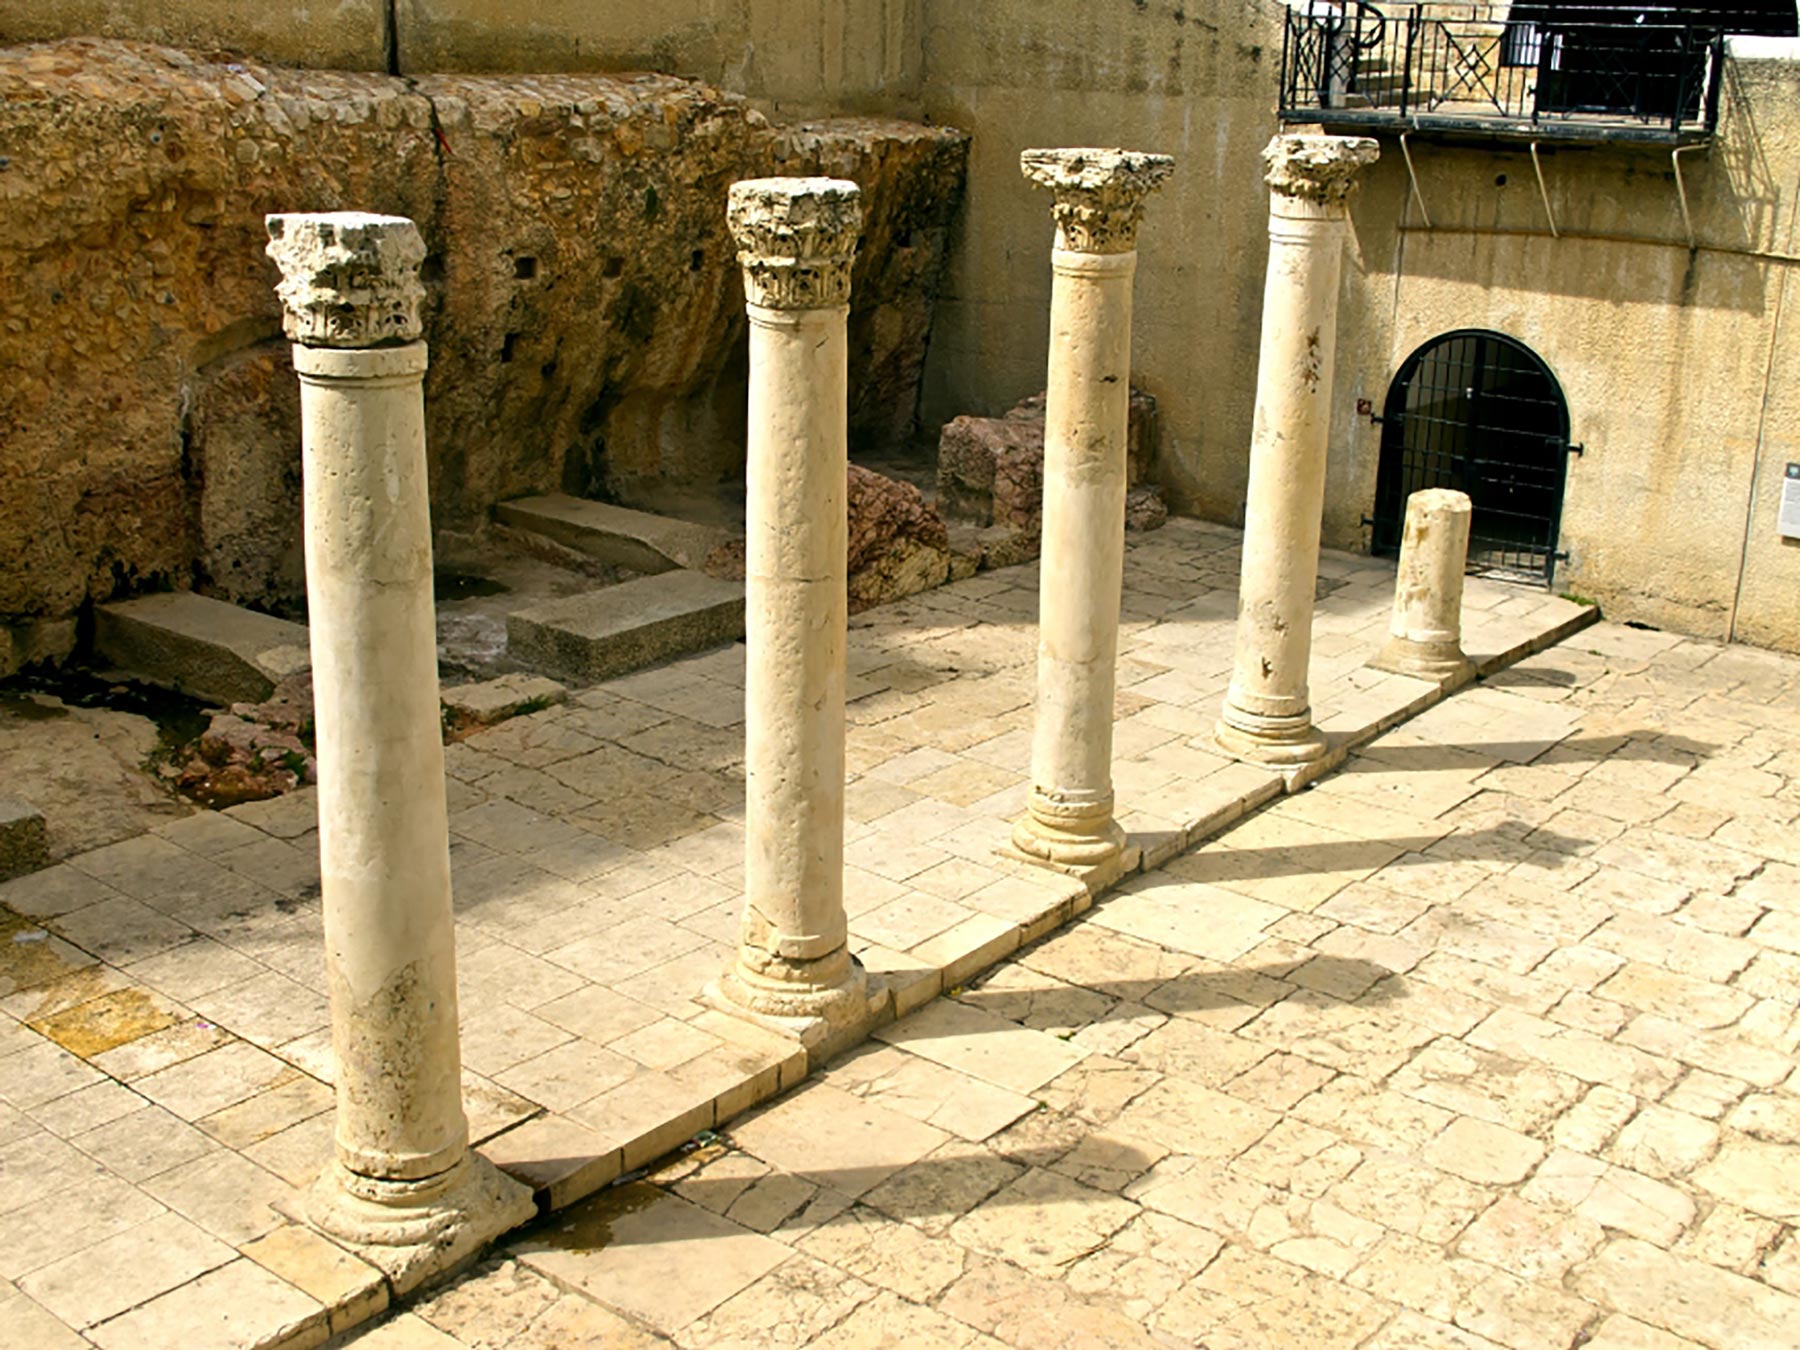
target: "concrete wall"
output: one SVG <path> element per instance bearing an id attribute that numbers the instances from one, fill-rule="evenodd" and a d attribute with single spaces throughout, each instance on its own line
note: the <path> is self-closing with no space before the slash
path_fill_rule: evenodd
<path id="1" fill-rule="evenodd" d="M 929 428 L 959 413 L 998 413 L 1022 396 L 1042 389 L 1045 376 L 1052 231 L 1048 195 L 1029 186 L 1018 173 L 1019 150 L 1038 145 L 1118 145 L 1174 155 L 1176 173 L 1148 205 L 1135 298 L 1133 374 L 1158 400 L 1160 459 L 1152 471 L 1178 509 L 1224 520 L 1241 519 L 1266 252 L 1266 197 L 1258 155 L 1276 126 L 1273 112 L 1281 38 L 1279 6 L 1251 0 L 924 0 L 924 103 L 930 117 L 973 133 L 968 193 L 935 325 L 921 420 Z"/>
<path id="2" fill-rule="evenodd" d="M 1800 544 L 1780 542 L 1774 527 L 1783 464 L 1800 456 L 1793 383 L 1798 374 L 1791 300 L 1800 137 L 1800 44 L 1745 43 L 1729 67 L 1719 135 L 1710 151 L 1683 154 L 1682 172 L 1698 247 L 1690 250 L 1669 151 L 1600 149 L 1540 150 L 1555 238 L 1528 152 L 1411 142 L 1428 229 L 1393 139 L 1353 208 L 1353 257 L 1344 284 L 1325 538 L 1337 547 L 1366 547 L 1382 430 L 1355 411 L 1360 398 L 1380 413 L 1392 378 L 1409 354 L 1439 334 L 1458 328 L 1488 328 L 1518 339 L 1547 361 L 1569 401 L 1572 439 L 1586 452 L 1569 460 L 1557 586 L 1599 600 L 1611 616 L 1701 634 L 1800 649 Z"/>
<path id="3" fill-rule="evenodd" d="M 919 71 L 919 0 L 20 0 L 0 6 L 0 45 L 92 34 L 211 50 L 221 48 L 285 66 L 371 70 L 502 73 L 646 70 L 695 78 L 754 97 L 770 111 L 802 116 L 874 113 L 907 117 L 917 108 Z"/>
<path id="4" fill-rule="evenodd" d="M 397 40 L 402 70 L 533 71 L 648 69 L 698 78 L 753 97 L 771 111 L 799 115 L 859 113 L 909 116 L 918 100 L 918 0 L 397 0 Z"/>
<path id="5" fill-rule="evenodd" d="M 87 35 L 153 42 L 210 51 L 223 48 L 281 65 L 375 71 L 388 69 L 386 0 L 12 0 L 0 6 L 0 45 L 51 40 L 68 36 Z"/>

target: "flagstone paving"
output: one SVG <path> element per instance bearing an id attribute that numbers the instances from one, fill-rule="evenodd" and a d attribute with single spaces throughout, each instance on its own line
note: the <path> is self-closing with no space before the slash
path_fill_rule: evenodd
<path id="1" fill-rule="evenodd" d="M 632 1346 L 1281 1347 L 1768 1350 L 1800 1344 L 1800 851 L 1800 660 L 1603 623 L 1364 745 L 1339 774 L 1275 803 L 1112 896 L 681 1155 L 519 1233 L 470 1276 L 360 1335 L 357 1350 Z"/>
<path id="2" fill-rule="evenodd" d="M 1683 1166 L 1696 1149 L 1683 1121 L 1727 1089 L 1687 1074 L 1690 1059 L 1724 1080 L 1765 1072 L 1735 1036 L 1786 980 L 1800 936 L 1773 903 L 1732 892 L 1740 859 L 1785 847 L 1780 820 L 1748 804 L 1786 801 L 1785 748 L 1751 766 L 1654 755 L 1559 759 L 1579 718 L 1572 688 L 1518 677 L 1461 693 L 1314 789 L 1177 858 L 1282 791 L 1277 776 L 1220 758 L 1206 744 L 1230 668 L 1238 534 L 1174 520 L 1128 546 L 1115 776 L 1134 844 L 1151 867 L 1079 930 L 1085 947 L 1044 945 L 969 996 L 931 1002 L 1090 906 L 1082 881 L 996 856 L 1025 792 L 1038 597 L 1033 566 L 986 573 L 852 620 L 848 902 L 855 950 L 910 1020 L 882 1033 L 895 1073 L 878 1092 L 836 1070 L 791 1100 L 840 1124 L 828 1141 L 785 1107 L 744 1126 L 783 1171 L 745 1184 L 735 1216 L 703 1206 L 674 1220 L 648 1205 L 631 1245 L 662 1270 L 665 1242 L 702 1257 L 691 1282 L 646 1295 L 640 1274 L 578 1253 L 537 1263 L 558 1281 L 649 1317 L 630 1297 L 711 1319 L 731 1280 L 795 1279 L 782 1197 L 813 1186 L 858 1202 L 837 1225 L 795 1240 L 811 1261 L 853 1271 L 874 1293 L 859 1316 L 925 1339 L 977 1334 L 931 1275 L 951 1249 L 1002 1260 L 1025 1213 L 1042 1247 L 1018 1268 L 1041 1280 L 1087 1250 L 1125 1251 L 1111 1219 L 1144 1207 L 1131 1195 L 1073 1214 L 1100 1180 L 1130 1173 L 1140 1135 L 1171 1151 L 1163 1180 L 1193 1190 L 1178 1165 L 1221 1164 L 1261 1138 L 1288 1096 L 1343 1094 L 1318 1073 L 1399 1074 L 1442 1035 L 1464 1037 L 1463 1055 L 1532 1054 L 1547 1066 L 1528 1082 L 1548 1112 L 1573 1080 L 1604 1085 L 1592 1129 L 1622 1113 L 1631 1155 Z M 298 1193 L 328 1157 L 333 1116 L 313 802 L 308 792 L 219 814 L 197 813 L 0 886 L 0 1346 L 312 1345 L 386 1306 L 374 1272 L 291 1222 Z M 704 1007 L 695 997 L 731 955 L 742 896 L 742 648 L 728 648 L 577 692 L 569 702 L 467 738 L 448 751 L 467 1111 L 481 1148 L 559 1209 L 800 1082 L 814 1066 L 801 1046 Z M 1331 553 L 1322 559 L 1313 698 L 1340 751 L 1435 701 L 1434 687 L 1363 668 L 1386 634 L 1392 565 Z M 1086 1080 L 1119 1095 L 1124 1152 L 1101 1139 L 1061 1170 L 986 1147 L 1040 1100 L 1073 1100 Z M 1494 665 L 1569 632 L 1591 614 L 1542 592 L 1471 580 L 1466 645 Z M 1674 641 L 1621 629 L 1573 667 L 1585 687 L 1631 677 L 1643 698 L 1697 687 L 1688 670 L 1646 665 L 1639 649 Z M 1449 835 L 1454 813 L 1492 777 L 1522 801 L 1571 794 L 1535 836 L 1501 817 Z M 1432 1143 L 1446 1186 L 1529 1164 L 1469 1126 Z M 1698 1164 L 1742 1205 L 1787 1193 L 1761 1175 L 1768 1129 Z M 1553 927 L 1536 899 L 1589 843 L 1596 877 L 1641 877 L 1646 892 L 1596 879 Z M 1141 1043 L 1164 1080 L 1129 1094 L 1091 1058 Z M 1474 1069 L 1443 1110 L 1529 1136 L 1531 1124 L 1478 1110 L 1487 1081 Z M 1664 1210 L 1610 1173 L 1589 1188 L 1615 1209 Z M 1751 656 L 1677 643 L 1702 670 L 1750 671 Z M 1548 964 L 1582 997 L 1510 997 Z M 1625 989 L 1646 1018 L 1641 1045 L 1607 1024 Z M 1598 913 L 1620 970 L 1568 931 Z M 1621 1102 L 1663 1097 L 1672 1114 L 1639 1124 Z M 1712 927 L 1666 957 L 1696 903 Z M 921 1212 L 897 1237 L 875 1219 L 898 1208 Z M 868 1159 L 856 1146 L 871 1135 L 909 1154 Z M 1027 972 L 1048 960 L 1068 967 L 1041 988 Z M 1272 1004 L 1239 1028 L 1226 1009 Z M 1729 928 L 1776 910 L 1748 940 Z M 964 1216 L 936 1196 L 981 1196 Z M 1269 1099 L 1232 1097 L 1239 1075 Z M 1131 1220 L 1140 1249 L 1157 1229 Z"/>

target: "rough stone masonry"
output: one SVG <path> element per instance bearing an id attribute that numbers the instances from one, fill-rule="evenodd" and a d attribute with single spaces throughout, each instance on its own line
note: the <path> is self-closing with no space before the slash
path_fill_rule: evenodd
<path id="1" fill-rule="evenodd" d="M 729 182 L 758 174 L 824 172 L 858 182 L 868 213 L 849 325 L 851 443 L 885 445 L 909 433 L 950 217 L 961 192 L 967 138 L 952 130 L 862 118 L 775 127 L 738 97 L 662 75 L 392 78 L 358 73 L 284 70 L 143 44 L 75 39 L 0 50 L 0 348 L 0 473 L 11 486 L 0 505 L 0 630 L 141 589 L 198 584 L 223 599 L 290 609 L 300 602 L 298 403 L 259 251 L 263 214 L 278 210 L 371 209 L 415 218 L 426 242 L 424 324 L 433 357 L 427 389 L 434 522 L 465 528 L 503 498 L 555 489 L 623 495 L 654 481 L 706 484 L 735 477 L 742 464 L 744 316 L 722 205 Z"/>

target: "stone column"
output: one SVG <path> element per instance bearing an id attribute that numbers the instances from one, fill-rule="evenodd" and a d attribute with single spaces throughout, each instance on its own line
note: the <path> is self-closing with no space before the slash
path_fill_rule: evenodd
<path id="1" fill-rule="evenodd" d="M 411 220 L 357 213 L 269 216 L 269 253 L 283 274 L 278 290 L 301 384 L 306 567 L 319 771 L 319 838 L 327 965 L 336 1071 L 335 1157 L 308 1196 L 307 1216 L 319 1229 L 359 1247 L 400 1289 L 413 1286 L 535 1213 L 529 1192 L 471 1153 L 462 1102 L 447 822 L 438 694 L 422 383 L 428 360 L 420 324 L 422 242 Z"/>
<path id="2" fill-rule="evenodd" d="M 1046 410 L 1037 680 L 1030 798 L 1012 836 L 1015 847 L 1030 857 L 1063 866 L 1102 867 L 1122 854 L 1125 835 L 1115 821 L 1111 773 L 1113 713 L 1122 575 L 1132 296 L 1136 237 L 1145 199 L 1173 169 L 1168 156 L 1105 149 L 1032 149 L 1020 156 L 1026 178 L 1054 192 L 1054 245 Z"/>
<path id="3" fill-rule="evenodd" d="M 843 895 L 846 636 L 847 318 L 851 268 L 862 222 L 859 190 L 854 183 L 826 178 L 770 178 L 732 184 L 727 216 L 742 268 L 750 327 L 747 467 L 746 898 L 738 958 L 718 988 L 726 1004 L 764 1016 L 824 1019 L 835 1030 L 858 1024 L 868 1015 L 863 972 L 849 955 Z"/>
<path id="4" fill-rule="evenodd" d="M 1370 666 L 1446 685 L 1460 684 L 1473 674 L 1473 666 L 1460 647 L 1460 621 L 1472 507 L 1468 495 L 1450 489 L 1424 489 L 1408 497 L 1389 639 Z"/>
<path id="5" fill-rule="evenodd" d="M 1375 140 L 1317 135 L 1277 135 L 1264 152 L 1271 197 L 1270 234 L 1245 522 L 1234 670 L 1216 737 L 1224 749 L 1249 761 L 1294 768 L 1323 756 L 1326 746 L 1312 725 L 1308 673 L 1330 417 L 1337 299 L 1348 216 L 1347 201 L 1360 170 L 1379 155 Z"/>

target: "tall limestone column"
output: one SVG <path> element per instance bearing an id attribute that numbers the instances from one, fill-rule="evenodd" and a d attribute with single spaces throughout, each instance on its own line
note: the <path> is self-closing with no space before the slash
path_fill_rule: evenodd
<path id="1" fill-rule="evenodd" d="M 843 893 L 847 572 L 847 321 L 851 268 L 862 224 L 859 189 L 852 182 L 823 178 L 772 178 L 734 183 L 729 192 L 728 219 L 742 267 L 750 328 L 747 470 L 746 899 L 738 959 L 716 990 L 726 1004 L 765 1016 L 826 1019 L 828 1037 L 863 1021 L 868 1009 L 863 970 L 849 955 Z"/>
<path id="2" fill-rule="evenodd" d="M 1013 845 L 1027 856 L 1064 866 L 1101 867 L 1121 855 L 1126 840 L 1113 815 L 1112 728 L 1122 576 L 1132 298 L 1136 237 L 1145 199 L 1173 169 L 1168 156 L 1109 149 L 1032 149 L 1020 156 L 1026 178 L 1054 192 L 1055 233 L 1046 409 L 1038 658 L 1031 789 L 1026 813 L 1013 827 Z"/>
<path id="3" fill-rule="evenodd" d="M 428 359 L 420 323 L 422 241 L 410 219 L 356 213 L 269 216 L 269 252 L 283 275 L 278 289 L 302 391 L 305 551 L 319 769 L 319 836 L 327 965 L 336 1074 L 335 1157 L 308 1196 L 307 1216 L 319 1229 L 359 1247 L 402 1290 L 449 1266 L 534 1213 L 530 1192 L 471 1152 L 462 1098 L 447 821 L 439 711 L 422 382 Z"/>
<path id="4" fill-rule="evenodd" d="M 1361 169 L 1379 156 L 1372 139 L 1278 134 L 1263 152 L 1271 196 L 1270 235 L 1249 475 L 1233 676 L 1216 734 L 1221 747 L 1243 759 L 1279 767 L 1299 767 L 1324 755 L 1325 742 L 1312 726 L 1308 674 L 1326 467 L 1338 292 L 1348 217 L 1347 201 Z"/>

